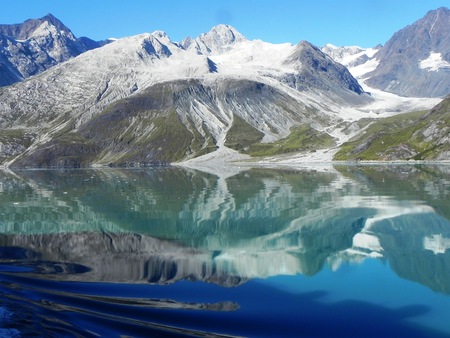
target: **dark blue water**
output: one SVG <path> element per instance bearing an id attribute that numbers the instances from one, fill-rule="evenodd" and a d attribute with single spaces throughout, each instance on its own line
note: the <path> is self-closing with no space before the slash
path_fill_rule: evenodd
<path id="1" fill-rule="evenodd" d="M 0 174 L 0 337 L 152 337 L 175 336 L 211 337 L 219 336 L 276 337 L 450 337 L 450 225 L 449 216 L 450 176 L 448 167 L 345 167 L 333 169 L 305 171 L 250 170 L 228 177 L 178 169 L 134 170 L 24 171 Z"/>

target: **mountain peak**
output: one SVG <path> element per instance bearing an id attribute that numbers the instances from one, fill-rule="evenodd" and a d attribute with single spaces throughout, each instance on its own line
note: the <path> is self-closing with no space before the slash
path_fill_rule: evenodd
<path id="1" fill-rule="evenodd" d="M 45 16 L 37 20 L 44 22 L 46 21 L 57 28 L 59 30 L 70 31 L 68 27 L 63 24 L 60 20 L 56 18 L 53 14 L 50 13 Z"/>
<path id="2" fill-rule="evenodd" d="M 299 83 L 295 86 L 298 88 L 310 88 L 315 87 L 324 90 L 336 89 L 338 88 L 351 91 L 360 95 L 364 93 L 362 88 L 355 79 L 344 66 L 332 60 L 329 56 L 324 53 L 316 46 L 307 41 L 303 40 L 294 47 L 292 53 L 284 60 L 283 64 L 293 67 L 299 72 Z"/>
<path id="3" fill-rule="evenodd" d="M 65 61 L 82 53 L 88 50 L 100 47 L 102 44 L 86 38 L 81 39 L 77 39 L 70 30 L 61 21 L 51 14 L 45 16 L 37 19 L 31 19 L 19 24 L 12 24 L 0 25 L 0 55 L 2 55 L 2 60 L 0 60 L 0 86 L 11 84 L 39 73 L 61 62 Z M 4 44 L 5 39 L 9 41 Z"/>
<path id="4" fill-rule="evenodd" d="M 248 40 L 233 27 L 229 25 L 224 24 L 220 24 L 215 26 L 207 33 L 200 35 L 206 37 L 210 37 L 215 38 L 224 45 L 235 44 L 233 43 L 240 42 Z"/>
<path id="5" fill-rule="evenodd" d="M 450 9 L 446 7 L 441 7 L 437 8 L 438 9 L 428 11 L 427 15 L 431 14 L 435 14 L 435 13 L 439 14 L 443 14 L 450 15 Z"/>
<path id="6" fill-rule="evenodd" d="M 305 40 L 301 40 L 297 45 L 298 47 L 305 48 L 310 48 L 315 49 L 319 50 L 317 49 L 320 49 L 311 43 Z"/>
<path id="7" fill-rule="evenodd" d="M 379 66 L 371 73 L 367 84 L 373 87 L 404 96 L 443 97 L 449 93 L 450 85 L 448 78 L 448 65 L 450 61 L 450 37 L 448 33 L 450 29 L 450 9 L 442 7 L 435 10 L 430 11 L 422 18 L 395 33 L 374 57 L 379 61 Z"/>
<path id="8" fill-rule="evenodd" d="M 227 34 L 230 32 L 238 39 L 244 39 L 245 41 L 245 37 L 236 30 L 233 26 L 225 24 L 218 24 L 220 25 L 213 26 L 210 31 L 211 32 L 215 32 L 219 34 Z"/>
<path id="9" fill-rule="evenodd" d="M 246 41 L 248 40 L 233 27 L 229 25 L 223 24 L 215 26 L 208 32 L 202 34 L 194 40 L 190 42 L 189 47 L 195 49 L 197 53 L 207 55 L 219 53 L 226 51 L 233 45 L 240 42 Z"/>
<path id="10" fill-rule="evenodd" d="M 167 44 L 173 43 L 172 42 L 170 38 L 167 34 L 167 33 L 161 30 L 158 30 L 151 33 L 152 36 L 162 43 Z"/>
<path id="11" fill-rule="evenodd" d="M 61 31 L 65 31 L 71 33 L 69 29 L 59 20 L 51 14 L 47 14 L 47 15 L 41 18 L 37 19 L 29 19 L 24 22 L 19 24 L 5 25 L 0 25 L 0 34 L 5 35 L 18 40 L 26 40 L 32 37 L 34 32 L 45 22 L 47 22 L 58 30 Z"/>
<path id="12" fill-rule="evenodd" d="M 432 10 L 427 13 L 423 18 L 419 20 L 415 23 L 413 24 L 422 25 L 430 29 L 430 31 L 437 27 L 437 28 L 446 27 L 450 22 L 450 9 L 449 9 L 445 7 L 442 7 L 435 10 Z"/>
<path id="13" fill-rule="evenodd" d="M 165 31 L 159 30 L 157 30 L 153 32 L 152 35 L 156 37 L 168 37 L 167 33 Z"/>

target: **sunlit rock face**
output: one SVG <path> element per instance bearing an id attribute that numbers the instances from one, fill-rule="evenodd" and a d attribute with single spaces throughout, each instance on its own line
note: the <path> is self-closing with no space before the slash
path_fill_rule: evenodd
<path id="1" fill-rule="evenodd" d="M 212 28 L 208 33 L 203 33 L 198 37 L 194 39 L 190 39 L 188 38 L 183 41 L 182 45 L 185 49 L 192 50 L 199 54 L 209 55 L 213 54 L 222 53 L 232 49 L 233 45 L 238 43 L 247 41 L 247 39 L 234 28 L 228 25 L 221 24 Z"/>

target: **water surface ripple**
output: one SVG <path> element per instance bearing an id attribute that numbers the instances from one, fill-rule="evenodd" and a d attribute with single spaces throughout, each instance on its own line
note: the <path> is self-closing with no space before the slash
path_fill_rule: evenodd
<path id="1" fill-rule="evenodd" d="M 143 170 L 28 170 L 0 172 L 0 336 L 25 337 L 124 337 L 174 336 L 221 337 L 237 336 L 260 337 L 450 337 L 447 319 L 450 309 L 450 166 L 341 166 L 296 170 L 248 169 L 234 175 L 210 174 L 178 168 Z"/>

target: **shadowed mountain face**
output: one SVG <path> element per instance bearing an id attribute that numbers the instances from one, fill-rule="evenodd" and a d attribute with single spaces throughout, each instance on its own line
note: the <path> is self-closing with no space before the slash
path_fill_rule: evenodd
<path id="1" fill-rule="evenodd" d="M 317 86 L 324 90 L 328 90 L 333 87 L 343 86 L 346 89 L 362 95 L 364 91 L 356 80 L 345 67 L 335 62 L 329 57 L 324 54 L 320 49 L 306 41 L 301 41 L 295 48 L 293 52 L 284 62 L 285 65 L 289 65 L 295 67 L 299 72 L 299 76 L 297 76 L 297 81 L 293 86 L 304 86 L 304 89 L 313 86 Z"/>
<path id="2" fill-rule="evenodd" d="M 213 253 L 198 250 L 148 236 L 134 233 L 83 232 L 85 233 L 74 233 L 23 235 L 16 236 L 0 235 L 0 256 L 3 261 L 11 259 L 20 262 L 19 266 L 24 269 L 30 269 L 35 276 L 43 276 L 49 279 L 79 281 L 134 283 L 155 283 L 159 284 L 172 283 L 182 280 L 202 281 L 219 284 L 223 286 L 235 286 L 245 282 L 245 279 L 217 266 L 213 258 Z"/>
<path id="3" fill-rule="evenodd" d="M 103 43 L 93 41 L 87 38 L 78 39 L 73 34 L 64 24 L 52 15 L 51 14 L 39 19 L 30 19 L 21 24 L 5 25 L 0 25 L 0 86 L 4 86 L 19 82 L 29 77 L 40 73 L 54 66 L 89 50 L 100 47 Z"/>
<path id="4" fill-rule="evenodd" d="M 48 13 L 48 15 L 42 18 L 38 19 L 30 19 L 24 22 L 25 23 L 6 25 L 0 25 L 0 34 L 8 36 L 13 38 L 17 40 L 26 40 L 31 38 L 37 34 L 36 32 L 43 24 L 46 25 L 53 26 L 56 30 L 69 32 L 69 29 L 60 21 L 52 15 Z"/>
<path id="5" fill-rule="evenodd" d="M 425 17 L 397 32 L 392 37 L 375 55 L 375 59 L 379 61 L 377 68 L 372 73 L 366 74 L 369 78 L 366 82 L 370 86 L 401 95 L 406 96 L 431 97 L 446 97 L 450 92 L 450 37 L 448 33 L 450 29 L 450 11 L 447 7 L 428 12 Z"/>

